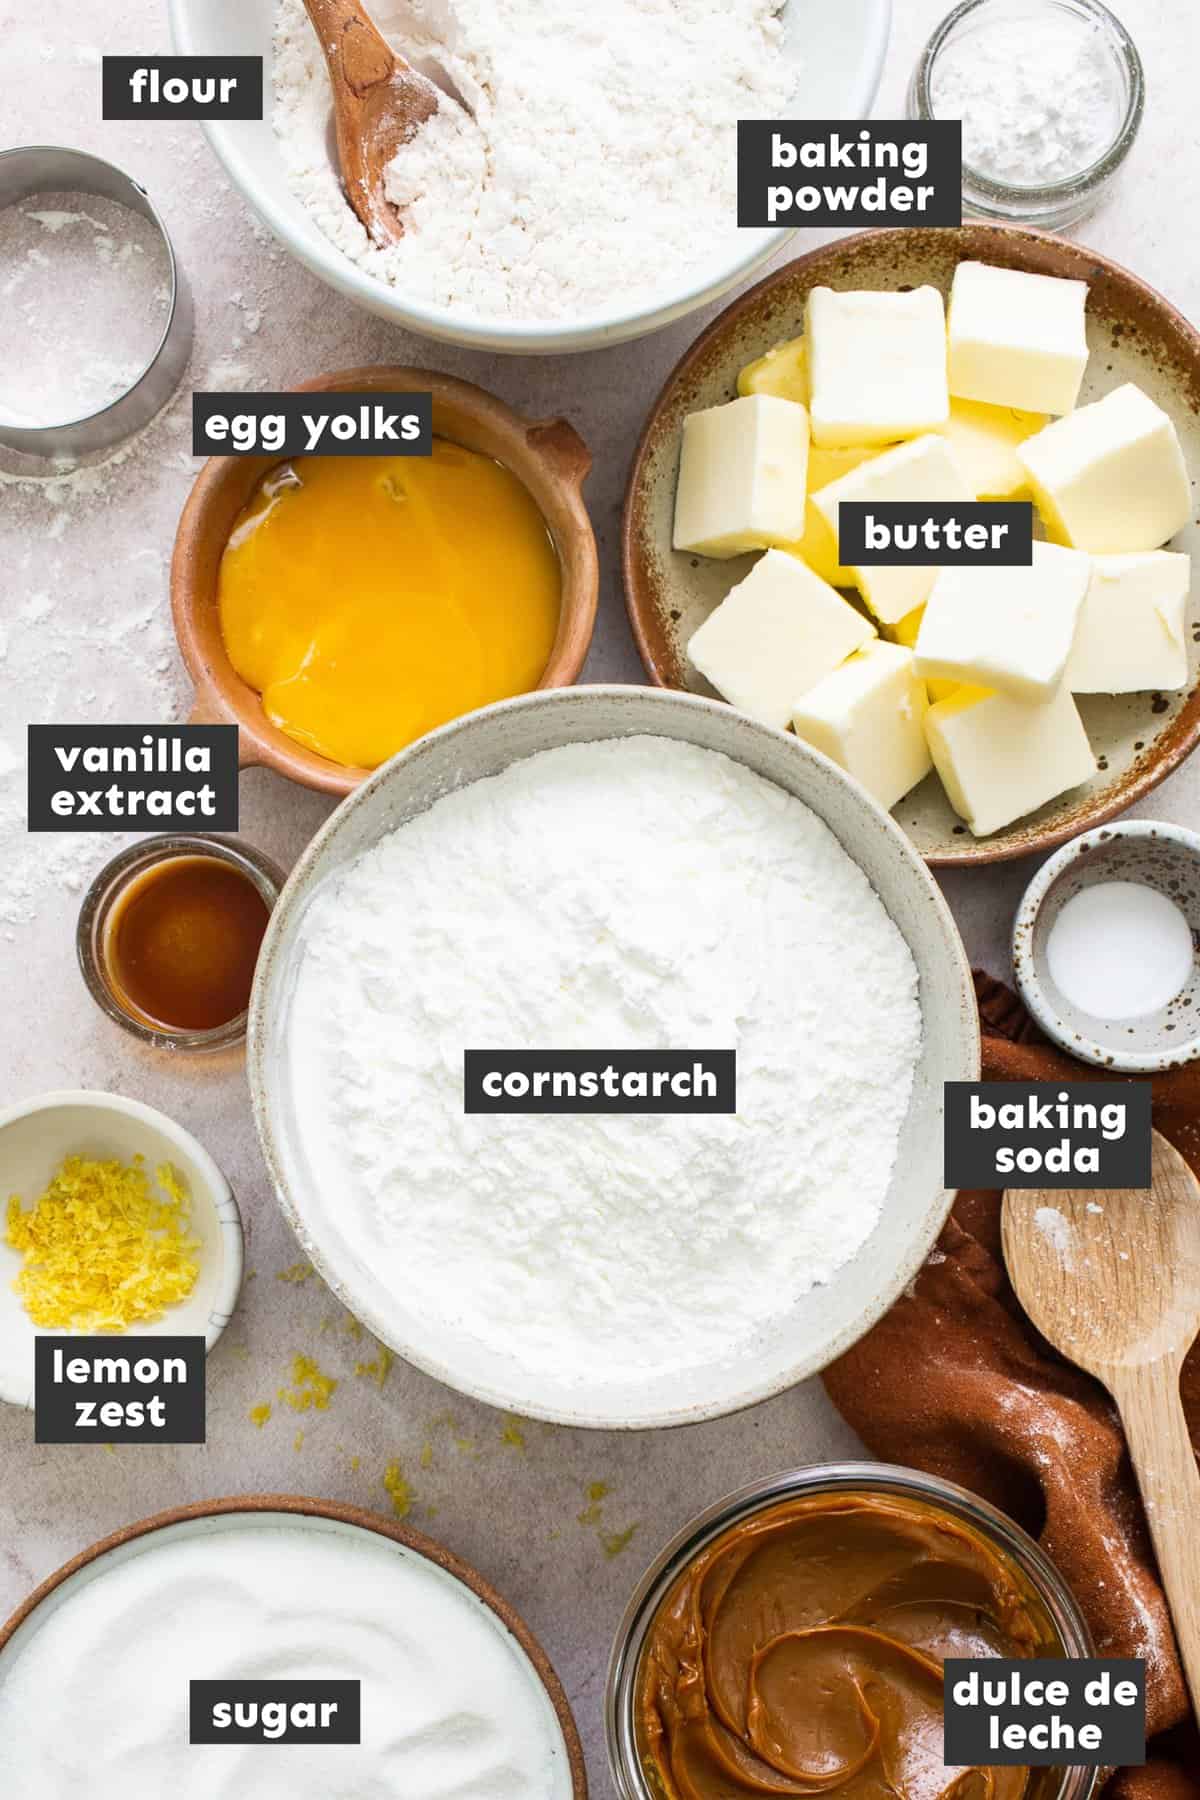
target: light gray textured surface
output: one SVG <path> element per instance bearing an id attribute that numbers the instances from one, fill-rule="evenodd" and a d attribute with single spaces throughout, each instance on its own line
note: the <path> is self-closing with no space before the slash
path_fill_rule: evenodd
<path id="1" fill-rule="evenodd" d="M 690 1513 L 750 1477 L 860 1448 L 814 1382 L 731 1420 L 636 1438 L 524 1425 L 522 1447 L 505 1420 L 397 1364 L 383 1389 L 353 1370 L 375 1354 L 318 1282 L 279 1280 L 298 1255 L 264 1182 L 240 1060 L 170 1062 L 137 1046 L 92 1009 L 72 962 L 78 888 L 95 855 L 78 843 L 13 874 L 22 781 L 5 763 L 21 755 L 25 723 L 40 718 L 154 718 L 187 702 L 166 626 L 166 565 L 178 512 L 191 478 L 188 392 L 122 460 L 67 487 L 0 482 L 0 959 L 0 1039 L 5 1100 L 57 1086 L 112 1087 L 164 1108 L 195 1132 L 224 1166 L 244 1205 L 253 1279 L 210 1368 L 209 1444 L 202 1449 L 35 1449 L 28 1415 L 0 1410 L 0 1617 L 66 1556 L 126 1521 L 177 1502 L 257 1488 L 306 1493 L 389 1509 L 381 1478 L 394 1458 L 415 1490 L 411 1519 L 480 1567 L 525 1614 L 565 1678 L 587 1745 L 595 1794 L 610 1794 L 599 1728 L 603 1677 L 612 1631 L 642 1565 Z M 508 360 L 431 346 L 360 313 L 293 266 L 230 195 L 196 126 L 100 123 L 98 54 L 167 49 L 165 20 L 155 0 L 130 0 L 117 11 L 91 0 L 32 11 L 0 6 L 5 72 L 4 144 L 58 140 L 111 157 L 145 181 L 164 214 L 197 295 L 197 343 L 189 387 L 277 387 L 325 369 L 380 360 L 419 362 L 477 379 L 532 415 L 568 414 L 589 441 L 597 464 L 587 491 L 605 562 L 601 616 L 587 677 L 636 680 L 641 676 L 623 613 L 615 555 L 624 475 L 644 412 L 670 366 L 706 320 L 703 314 L 638 345 L 571 358 Z M 1200 242 L 1189 227 L 1200 195 L 1200 151 L 1191 75 L 1200 52 L 1197 24 L 1185 0 L 1126 0 L 1119 8 L 1146 58 L 1150 100 L 1141 139 L 1114 199 L 1076 233 L 1161 288 L 1186 311 L 1200 305 Z M 242 783 L 242 833 L 286 864 L 292 861 L 330 804 L 259 771 Z M 1030 867 L 1014 865 L 946 883 L 973 957 L 1000 972 L 1011 914 Z M 311 1354 L 340 1383 L 326 1412 L 277 1412 L 259 1431 L 249 1408 L 276 1395 L 297 1352 Z M 897 116 L 915 53 L 942 9 L 937 0 L 901 0 L 879 115 Z M 1196 767 L 1177 773 L 1144 810 L 1190 825 L 1198 820 Z M 604 1538 L 633 1528 L 628 1548 L 609 1556 Z M 590 1483 L 608 1490 L 591 1504 Z"/>

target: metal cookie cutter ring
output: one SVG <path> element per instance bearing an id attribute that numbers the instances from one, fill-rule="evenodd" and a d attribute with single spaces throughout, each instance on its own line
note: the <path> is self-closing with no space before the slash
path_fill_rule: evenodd
<path id="1" fill-rule="evenodd" d="M 111 447 L 147 426 L 172 397 L 186 369 L 191 349 L 193 321 L 192 298 L 164 224 L 144 188 L 122 170 L 98 157 L 71 149 L 52 146 L 27 146 L 0 152 L 0 209 L 42 192 L 66 191 L 87 193 L 124 205 L 148 220 L 160 235 L 167 254 L 170 284 L 169 308 L 160 339 L 144 369 L 126 391 L 95 412 L 65 422 L 42 425 L 17 424 L 0 414 L 0 443 L 25 454 L 48 458 L 80 458 Z"/>

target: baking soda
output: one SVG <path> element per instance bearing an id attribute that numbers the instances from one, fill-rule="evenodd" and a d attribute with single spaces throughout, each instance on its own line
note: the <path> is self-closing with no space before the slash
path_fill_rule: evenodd
<path id="1" fill-rule="evenodd" d="M 1194 955 L 1192 931 L 1184 914 L 1175 902 L 1158 890 L 1138 882 L 1116 880 L 1091 884 L 1067 900 L 1052 923 L 1045 950 L 1050 977 L 1071 1005 L 1093 1018 L 1114 1021 L 1138 1018 L 1157 1012 L 1180 994 L 1192 974 Z"/>

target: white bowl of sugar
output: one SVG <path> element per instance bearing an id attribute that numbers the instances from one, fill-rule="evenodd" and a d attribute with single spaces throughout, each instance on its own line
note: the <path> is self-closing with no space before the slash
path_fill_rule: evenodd
<path id="1" fill-rule="evenodd" d="M 461 96 L 471 112 L 443 108 L 456 127 L 422 146 L 412 179 L 420 194 L 398 260 L 373 249 L 342 197 L 327 146 L 328 88 L 320 52 L 296 0 L 168 0 L 174 49 L 185 54 L 262 56 L 267 70 L 264 120 L 210 122 L 206 134 L 235 186 L 286 247 L 314 274 L 372 311 L 434 339 L 512 353 L 576 351 L 638 338 L 711 302 L 764 264 L 793 234 L 788 228 L 737 229 L 734 216 L 732 125 L 714 136 L 713 118 L 812 116 L 853 121 L 869 115 L 879 85 L 890 26 L 891 0 L 843 0 L 811 10 L 788 0 L 726 0 L 720 7 L 689 0 L 680 8 L 553 6 L 549 0 L 460 0 L 426 14 L 454 20 L 446 41 L 412 42 L 412 15 L 395 0 L 374 0 L 367 10 L 395 44 Z"/>

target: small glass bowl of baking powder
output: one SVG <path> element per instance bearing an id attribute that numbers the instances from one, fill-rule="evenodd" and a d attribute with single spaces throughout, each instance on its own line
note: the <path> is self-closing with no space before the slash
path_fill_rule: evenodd
<path id="1" fill-rule="evenodd" d="M 989 219 L 1057 228 L 1075 223 L 1099 202 L 1136 138 L 1144 106 L 1144 78 L 1140 56 L 1125 27 L 1099 0 L 962 0 L 939 25 L 923 51 L 910 85 L 908 115 L 919 120 L 962 119 L 962 198 L 967 211 Z"/>

